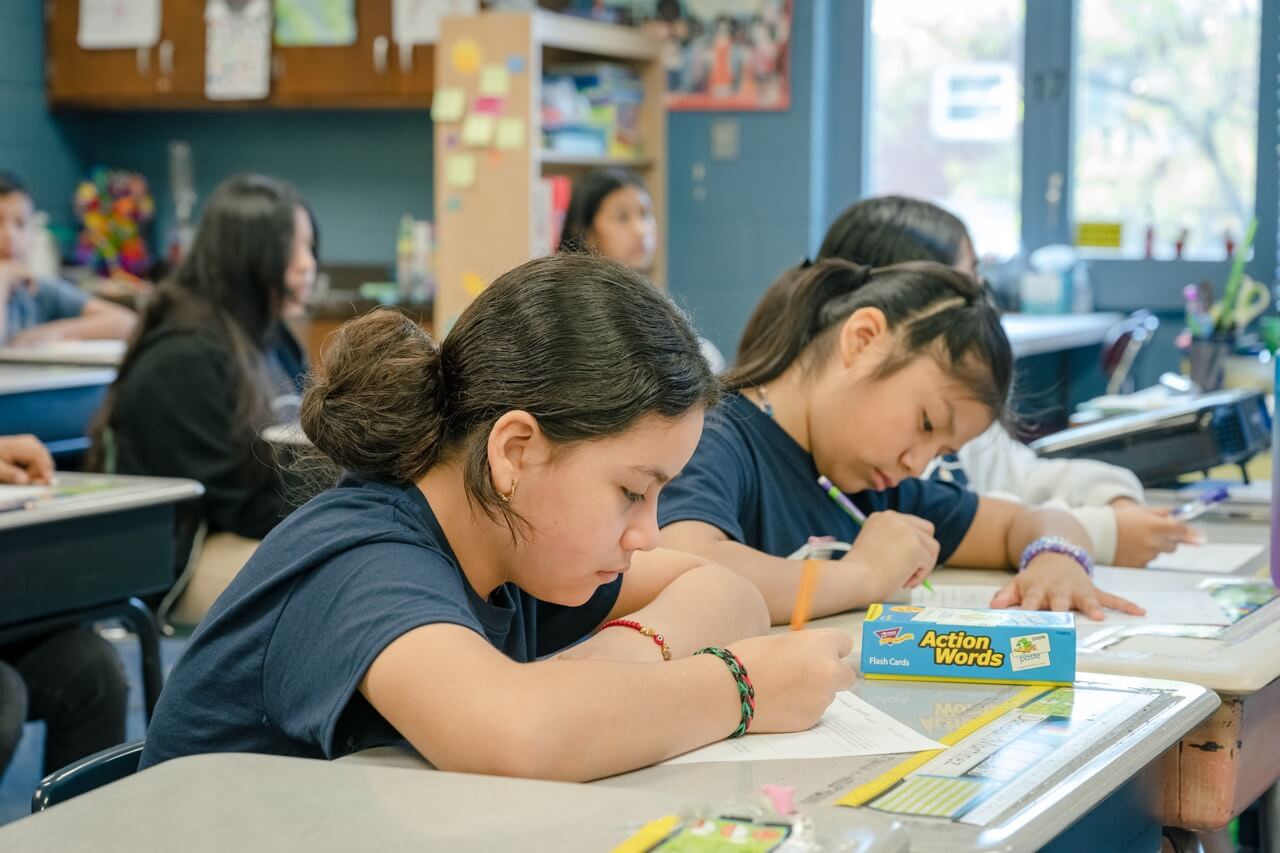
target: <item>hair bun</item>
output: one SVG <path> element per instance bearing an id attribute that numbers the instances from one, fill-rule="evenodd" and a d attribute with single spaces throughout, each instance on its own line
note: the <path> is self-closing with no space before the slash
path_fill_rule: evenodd
<path id="1" fill-rule="evenodd" d="M 442 377 L 440 350 L 423 329 L 396 309 L 379 309 L 344 324 L 324 345 L 319 366 L 310 375 L 301 410 L 302 428 L 315 447 L 340 467 L 368 478 L 408 482 L 422 475 L 436 459 L 441 445 L 446 394 Z"/>

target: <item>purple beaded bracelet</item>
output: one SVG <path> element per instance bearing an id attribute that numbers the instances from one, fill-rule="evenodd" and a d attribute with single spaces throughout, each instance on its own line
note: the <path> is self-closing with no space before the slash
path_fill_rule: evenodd
<path id="1" fill-rule="evenodd" d="M 1094 573 L 1094 564 L 1092 558 L 1086 550 L 1060 537 L 1054 536 L 1045 536 L 1037 539 L 1030 543 L 1024 550 L 1021 556 L 1019 567 L 1019 572 L 1025 571 L 1031 561 L 1038 556 L 1044 553 L 1056 553 L 1069 557 L 1077 562 L 1088 576 L 1092 577 Z"/>

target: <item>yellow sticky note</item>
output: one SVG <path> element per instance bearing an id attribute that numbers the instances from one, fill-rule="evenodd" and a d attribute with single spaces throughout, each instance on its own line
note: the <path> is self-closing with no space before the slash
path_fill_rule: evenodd
<path id="1" fill-rule="evenodd" d="M 442 88 L 435 91 L 432 101 L 431 114 L 433 122 L 458 122 L 464 114 L 466 101 L 465 92 L 459 88 Z"/>
<path id="2" fill-rule="evenodd" d="M 492 144 L 495 132 L 495 119 L 492 115 L 472 113 L 465 118 L 462 127 L 462 140 L 465 145 L 472 147 L 486 147 Z"/>
<path id="3" fill-rule="evenodd" d="M 470 297 L 474 298 L 479 296 L 488 285 L 481 276 L 473 272 L 465 272 L 462 276 L 462 284 L 464 292 Z"/>
<path id="4" fill-rule="evenodd" d="M 506 117 L 498 120 L 496 129 L 495 146 L 501 150 L 509 150 L 521 148 L 525 143 L 525 123 L 523 119 L 518 117 Z"/>
<path id="5" fill-rule="evenodd" d="M 479 93 L 483 96 L 503 97 L 508 94 L 510 87 L 510 81 L 508 69 L 504 66 L 497 64 L 485 65 L 481 70 L 478 83 Z"/>
<path id="6" fill-rule="evenodd" d="M 475 183 L 476 177 L 476 164 L 474 155 L 468 154 L 454 154 L 448 156 L 445 162 L 446 182 L 449 187 L 463 189 L 472 187 Z"/>
<path id="7" fill-rule="evenodd" d="M 472 39 L 462 39 L 454 47 L 451 54 L 453 67 L 459 72 L 465 74 L 474 74 L 480 67 L 483 61 L 483 54 L 478 43 Z"/>

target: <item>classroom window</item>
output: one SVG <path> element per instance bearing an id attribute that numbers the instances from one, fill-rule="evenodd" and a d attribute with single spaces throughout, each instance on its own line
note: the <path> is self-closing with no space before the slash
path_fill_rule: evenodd
<path id="1" fill-rule="evenodd" d="M 871 101 L 868 188 L 873 195 L 896 193 L 926 198 L 953 211 L 968 223 L 979 254 L 1012 255 L 1019 249 L 1022 122 L 1023 0 L 985 0 L 981 3 L 956 4 L 950 0 L 874 0 L 871 13 Z"/>
<path id="2" fill-rule="evenodd" d="M 1260 0 L 1175 0 L 1171 2 L 1096 0 L 1077 0 L 1072 200 L 1074 220 L 1122 223 L 1122 257 L 1144 257 L 1148 226 L 1154 229 L 1154 256 L 1169 257 L 1179 234 L 1185 232 L 1184 258 L 1222 259 L 1228 233 L 1237 245 L 1254 213 L 1255 199 Z"/>

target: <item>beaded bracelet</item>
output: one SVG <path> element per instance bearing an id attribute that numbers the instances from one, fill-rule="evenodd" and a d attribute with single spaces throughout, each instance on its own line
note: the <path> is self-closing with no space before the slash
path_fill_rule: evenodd
<path id="1" fill-rule="evenodd" d="M 637 631 L 642 635 L 651 639 L 659 646 L 664 661 L 669 661 L 673 658 L 670 648 L 663 635 L 650 626 L 646 626 L 633 620 L 621 619 L 614 619 L 600 626 L 600 631 L 610 627 L 625 627 Z"/>
<path id="2" fill-rule="evenodd" d="M 1019 572 L 1025 571 L 1032 560 L 1043 553 L 1055 553 L 1064 555 L 1076 561 L 1088 576 L 1092 577 L 1094 573 L 1094 563 L 1088 552 L 1083 548 L 1060 537 L 1054 536 L 1045 536 L 1037 539 L 1030 543 L 1023 551 L 1019 566 Z"/>
<path id="3" fill-rule="evenodd" d="M 755 691 L 746 669 L 737 656 L 727 649 L 719 647 L 707 647 L 696 651 L 695 655 L 710 654 L 719 658 L 725 663 L 734 679 L 738 689 L 741 705 L 741 718 L 738 726 L 728 737 L 735 738 L 746 734 L 753 720 L 755 711 Z"/>

